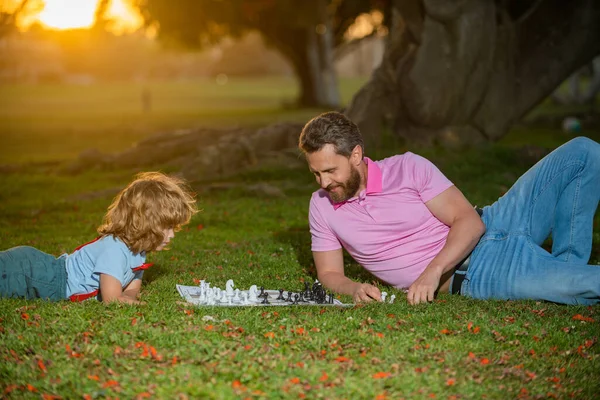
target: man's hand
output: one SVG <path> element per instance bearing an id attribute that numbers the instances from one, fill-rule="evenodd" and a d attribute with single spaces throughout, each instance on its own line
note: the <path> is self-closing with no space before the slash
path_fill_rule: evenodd
<path id="1" fill-rule="evenodd" d="M 374 300 L 381 301 L 381 294 L 380 290 L 376 287 L 372 285 L 364 283 L 361 284 L 357 283 L 354 291 L 352 295 L 355 303 L 366 302 L 370 302 Z"/>
<path id="2" fill-rule="evenodd" d="M 407 295 L 407 299 L 409 304 L 413 305 L 421 303 L 433 301 L 435 292 L 440 284 L 441 272 L 431 268 L 427 268 L 422 273 L 409 288 Z"/>

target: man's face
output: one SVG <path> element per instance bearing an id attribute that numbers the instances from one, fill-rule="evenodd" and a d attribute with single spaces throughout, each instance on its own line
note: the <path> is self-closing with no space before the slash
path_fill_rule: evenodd
<path id="1" fill-rule="evenodd" d="M 328 143 L 320 150 L 313 153 L 308 153 L 306 156 L 310 171 L 315 175 L 316 180 L 320 187 L 327 191 L 332 201 L 335 203 L 343 202 L 357 195 L 361 185 L 361 176 L 356 165 L 357 158 L 362 156 L 353 153 L 349 158 L 342 155 L 336 154 L 334 146 Z"/>

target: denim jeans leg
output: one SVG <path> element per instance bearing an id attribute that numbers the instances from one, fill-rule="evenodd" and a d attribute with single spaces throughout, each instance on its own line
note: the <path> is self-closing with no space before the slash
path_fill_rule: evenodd
<path id="1" fill-rule="evenodd" d="M 542 300 L 565 304 L 574 304 L 591 305 L 600 303 L 600 267 L 561 261 L 540 247 L 525 235 L 496 234 L 486 235 L 479 244 L 471 257 L 471 264 L 460 292 L 470 297 L 482 299 L 505 299 L 516 300 L 523 299 Z"/>
<path id="2" fill-rule="evenodd" d="M 591 251 L 593 218 L 600 198 L 600 144 L 585 138 L 577 138 L 560 147 L 547 156 L 525 173 L 505 195 L 492 205 L 484 208 L 483 220 L 487 230 L 472 255 L 470 267 L 463 287 L 465 294 L 480 298 L 534 298 L 560 302 L 589 304 L 587 298 L 597 296 L 596 301 L 600 300 L 600 268 L 587 265 Z M 554 246 L 551 254 L 547 253 L 540 245 L 552 231 Z M 589 287 L 584 288 L 569 277 L 585 281 Z"/>
<path id="3" fill-rule="evenodd" d="M 551 218 L 553 223 L 552 230 L 552 255 L 561 261 L 583 264 L 588 264 L 591 253 L 593 230 L 593 221 L 600 198 L 600 144 L 586 138 L 577 138 L 567 143 L 548 156 L 549 168 L 541 168 L 540 175 L 549 182 L 533 202 L 530 228 L 531 236 L 535 243 L 541 244 L 548 236 L 544 231 L 539 229 L 539 221 Z"/>

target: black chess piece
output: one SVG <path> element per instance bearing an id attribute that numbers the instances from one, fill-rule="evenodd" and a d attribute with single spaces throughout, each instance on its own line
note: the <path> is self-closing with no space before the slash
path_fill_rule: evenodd
<path id="1" fill-rule="evenodd" d="M 308 296 L 310 292 L 310 287 L 308 282 L 304 282 L 305 286 L 305 289 L 303 295 L 304 293 L 304 297 L 308 297 Z"/>
<path id="2" fill-rule="evenodd" d="M 264 288 L 262 285 L 260 288 L 261 291 L 259 295 L 257 296 L 259 297 L 263 297 L 265 293 Z"/>
<path id="3" fill-rule="evenodd" d="M 288 296 L 286 300 L 284 301 L 289 302 L 293 302 L 292 297 L 292 292 L 288 291 Z"/>
<path id="4" fill-rule="evenodd" d="M 285 300 L 285 298 L 283 296 L 284 289 L 279 289 L 279 295 L 276 300 Z"/>
<path id="5" fill-rule="evenodd" d="M 267 296 L 263 296 L 264 298 L 264 300 L 260 303 L 263 304 L 270 304 L 270 302 L 268 300 L 268 294 Z"/>
<path id="6" fill-rule="evenodd" d="M 318 304 L 322 304 L 326 303 L 326 293 L 325 291 L 322 287 L 318 289 L 316 293 L 316 301 Z"/>
<path id="7" fill-rule="evenodd" d="M 322 286 L 322 284 L 317 280 L 315 280 L 314 284 L 313 282 L 312 290 L 313 292 L 317 292 Z"/>
<path id="8" fill-rule="evenodd" d="M 298 304 L 299 299 L 300 295 L 298 294 L 294 294 L 294 302 L 291 304 Z"/>
<path id="9" fill-rule="evenodd" d="M 332 292 L 330 292 L 329 295 L 329 299 L 328 303 L 331 304 L 335 303 L 334 302 L 334 296 Z"/>

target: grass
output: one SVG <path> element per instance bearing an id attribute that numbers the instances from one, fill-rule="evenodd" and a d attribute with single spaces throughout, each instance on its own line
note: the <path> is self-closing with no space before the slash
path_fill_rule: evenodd
<path id="1" fill-rule="evenodd" d="M 229 181 L 247 184 L 265 182 L 283 189 L 285 198 L 265 198 L 238 188 L 207 191 L 198 186 L 201 212 L 176 237 L 170 251 L 149 255 L 155 266 L 145 273 L 143 291 L 144 306 L 103 305 L 93 301 L 76 304 L 5 299 L 0 302 L 0 397 L 13 398 L 197 398 L 226 399 L 243 398 L 414 399 L 596 398 L 600 388 L 600 308 L 567 306 L 530 301 L 481 301 L 441 294 L 434 304 L 410 307 L 397 290 L 384 289 L 397 295 L 396 304 L 373 304 L 347 309 L 316 307 L 244 308 L 194 308 L 181 303 L 175 284 L 193 284 L 203 278 L 222 288 L 230 277 L 242 289 L 254 284 L 297 291 L 316 277 L 312 264 L 306 214 L 309 195 L 315 189 L 313 179 L 303 166 L 246 170 Z M 228 90 L 241 103 L 217 102 L 215 92 L 202 92 L 208 100 L 188 86 L 163 84 L 162 93 L 174 95 L 179 89 L 182 97 L 164 102 L 151 123 L 139 131 L 110 129 L 126 95 L 111 97 L 116 93 L 134 93 L 132 88 L 106 87 L 68 102 L 68 89 L 7 87 L 20 102 L 9 111 L 1 108 L 11 125 L 2 127 L 1 139 L 9 138 L 10 148 L 1 148 L 3 162 L 35 162 L 68 159 L 91 144 L 101 143 L 105 150 L 122 148 L 154 130 L 197 124 L 255 124 L 284 118 L 303 120 L 311 111 L 275 111 L 281 99 L 293 94 L 293 87 L 274 84 L 259 107 L 252 94 L 263 93 L 249 82 L 232 83 Z M 102 191 L 127 184 L 136 170 L 94 171 L 75 176 L 61 176 L 41 167 L 0 175 L 0 248 L 31 244 L 51 254 L 61 254 L 92 238 L 112 195 Z M 410 149 L 434 160 L 474 204 L 484 205 L 493 202 L 530 164 L 516 149 L 529 143 L 554 147 L 569 139 L 559 131 L 516 128 L 501 142 L 483 149 L 458 152 L 434 148 Z M 24 106 L 33 91 L 44 92 L 54 110 L 43 118 L 39 106 Z M 123 99 L 95 117 L 89 107 L 77 112 L 75 108 L 87 101 L 98 104 L 100 98 Z M 407 149 L 392 140 L 384 149 L 369 153 L 376 159 Z M 347 257 L 347 274 L 360 281 L 372 279 Z M 600 263 L 600 222 L 597 217 L 592 260 Z M 89 130 L 63 132 L 75 114 Z M 195 105 L 205 104 L 201 112 L 179 107 L 189 95 Z M 132 110 L 128 128 L 137 123 Z M 600 139 L 596 131 L 588 135 Z"/>
<path id="2" fill-rule="evenodd" d="M 157 82 L 144 85 L 152 95 L 151 113 L 143 113 L 141 96 L 144 86 L 133 83 L 96 84 L 87 86 L 54 84 L 34 85 L 0 85 L 0 136 L 2 140 L 0 151 L 0 163 L 49 162 L 75 158 L 82 151 L 91 147 L 107 152 L 114 152 L 125 149 L 151 133 L 187 128 L 191 126 L 260 126 L 277 121 L 305 121 L 316 114 L 318 110 L 282 109 L 282 105 L 291 104 L 296 97 L 297 89 L 292 78 L 269 78 L 255 79 L 231 78 L 226 85 L 220 85 L 211 80 L 175 82 Z M 364 81 L 360 79 L 346 79 L 340 84 L 341 97 L 347 102 Z"/>

